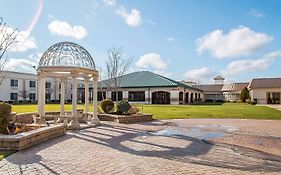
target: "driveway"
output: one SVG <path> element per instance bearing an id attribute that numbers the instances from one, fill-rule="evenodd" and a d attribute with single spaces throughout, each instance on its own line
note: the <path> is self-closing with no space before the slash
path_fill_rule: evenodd
<path id="1" fill-rule="evenodd" d="M 251 151 L 258 154 L 247 154 L 234 146 L 230 146 L 227 144 L 215 144 L 222 141 L 216 141 L 216 139 L 227 138 L 233 136 L 248 136 L 260 138 L 272 138 L 271 140 L 281 139 L 281 121 L 276 121 L 217 119 L 183 119 L 181 120 L 169 120 L 138 124 L 131 124 L 129 125 L 104 122 L 102 126 L 95 128 L 91 128 L 75 132 L 69 132 L 64 136 L 47 141 L 16 153 L 1 161 L 0 162 L 0 174 L 102 174 L 123 174 L 127 175 L 134 174 L 138 175 L 163 174 L 230 174 L 280 174 L 281 170 L 281 162 L 276 155 L 266 153 L 256 152 L 252 148 Z"/>

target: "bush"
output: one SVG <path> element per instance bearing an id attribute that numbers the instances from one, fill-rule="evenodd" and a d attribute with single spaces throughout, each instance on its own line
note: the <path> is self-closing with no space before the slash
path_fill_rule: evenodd
<path id="1" fill-rule="evenodd" d="M 139 111 L 139 109 L 135 106 L 131 106 L 131 107 L 128 112 L 128 114 L 133 115 L 133 114 L 137 114 Z"/>
<path id="2" fill-rule="evenodd" d="M 102 110 L 106 113 L 110 113 L 110 110 L 111 112 L 114 107 L 114 104 L 112 100 L 110 99 L 105 99 L 101 101 L 101 106 Z"/>
<path id="3" fill-rule="evenodd" d="M 9 122 L 11 121 L 11 117 L 10 113 L 11 113 L 12 106 L 6 103 L 2 103 L 1 101 L 0 106 L 0 132 L 4 132 L 7 131 L 8 125 L 9 127 Z"/>
<path id="4" fill-rule="evenodd" d="M 250 95 L 249 91 L 247 87 L 244 87 L 240 94 L 240 98 L 241 102 L 245 103 L 247 99 L 250 99 Z"/>
<path id="5" fill-rule="evenodd" d="M 125 101 L 123 100 L 117 103 L 117 114 L 127 114 L 131 107 L 131 106 L 128 101 Z"/>

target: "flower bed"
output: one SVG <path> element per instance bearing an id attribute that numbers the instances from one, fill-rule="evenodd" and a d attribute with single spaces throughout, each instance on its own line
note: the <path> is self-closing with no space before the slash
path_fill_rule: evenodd
<path id="1" fill-rule="evenodd" d="M 99 120 L 104 121 L 111 121 L 115 122 L 128 124 L 131 123 L 145 122 L 152 121 L 153 119 L 151 114 L 141 114 L 125 115 L 109 114 L 98 114 L 98 116 Z"/>
<path id="2" fill-rule="evenodd" d="M 60 136 L 65 134 L 66 130 L 66 126 L 62 125 L 56 125 L 52 126 L 49 126 L 43 127 L 25 132 L 13 135 L 8 135 L 0 134 L 0 149 L 11 150 L 21 150 L 48 139 Z"/>

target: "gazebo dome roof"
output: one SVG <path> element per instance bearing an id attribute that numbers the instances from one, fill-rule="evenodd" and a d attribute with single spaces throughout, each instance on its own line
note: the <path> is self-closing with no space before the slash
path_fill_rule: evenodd
<path id="1" fill-rule="evenodd" d="M 75 43 L 71 42 L 60 42 L 56 44 L 55 44 L 48 48 L 48 49 L 42 56 L 39 62 L 38 69 L 39 70 L 43 68 L 53 68 L 51 67 L 58 68 L 62 67 L 67 68 L 84 68 L 88 69 L 95 70 L 95 64 L 93 59 L 87 50 L 81 46 Z"/>

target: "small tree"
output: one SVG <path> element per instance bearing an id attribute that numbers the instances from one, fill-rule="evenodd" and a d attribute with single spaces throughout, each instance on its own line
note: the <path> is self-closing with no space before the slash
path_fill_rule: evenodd
<path id="1" fill-rule="evenodd" d="M 116 102 L 118 102 L 118 90 L 120 86 L 121 78 L 126 72 L 129 68 L 130 65 L 132 61 L 132 58 L 124 58 L 123 48 L 116 48 L 112 47 L 108 52 L 108 57 L 106 61 L 107 73 L 107 78 L 109 79 L 109 83 L 108 86 L 110 86 L 116 93 Z"/>
<path id="2" fill-rule="evenodd" d="M 0 86 L 5 76 L 3 73 L 3 71 L 5 68 L 7 58 L 4 58 L 5 53 L 7 52 L 10 47 L 15 41 L 18 35 L 18 29 L 13 29 L 7 26 L 7 25 L 4 21 L 2 17 L 0 17 Z"/>
<path id="3" fill-rule="evenodd" d="M 244 87 L 240 94 L 240 100 L 244 103 L 245 103 L 247 99 L 250 99 L 250 95 L 249 91 L 247 87 Z"/>
<path id="4" fill-rule="evenodd" d="M 29 92 L 26 90 L 22 90 L 24 91 L 19 91 L 19 96 L 23 98 L 23 101 L 26 101 L 30 96 Z"/>

